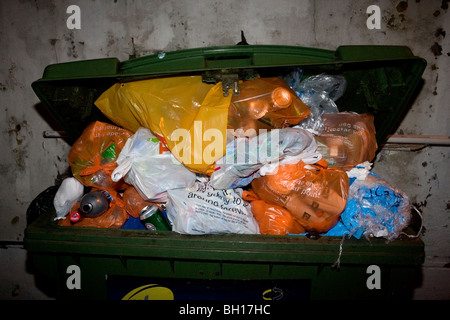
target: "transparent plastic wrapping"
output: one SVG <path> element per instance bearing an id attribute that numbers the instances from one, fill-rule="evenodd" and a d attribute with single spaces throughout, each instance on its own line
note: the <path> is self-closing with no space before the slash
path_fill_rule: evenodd
<path id="1" fill-rule="evenodd" d="M 339 113 L 338 108 L 335 102 L 344 94 L 347 86 L 346 79 L 340 75 L 319 74 L 302 79 L 303 74 L 301 69 L 296 69 L 283 78 L 290 86 L 301 100 L 304 103 L 311 109 L 311 113 L 307 118 L 300 121 L 299 126 L 316 134 L 320 134 L 324 128 L 322 117 L 323 114 L 334 113 Z"/>
<path id="2" fill-rule="evenodd" d="M 293 90 L 281 79 L 277 77 L 271 78 L 260 78 L 244 81 L 240 85 L 240 95 L 232 97 L 228 117 L 228 129 L 232 129 L 236 132 L 236 136 L 253 136 L 258 134 L 258 130 L 265 129 L 282 128 L 295 125 L 310 114 L 309 108 L 298 98 Z"/>
<path id="3" fill-rule="evenodd" d="M 315 136 L 319 151 L 327 161 L 330 167 L 338 167 L 346 170 L 350 170 L 355 166 L 366 161 L 372 162 L 378 147 L 377 145 L 374 118 L 371 114 L 361 114 L 345 112 L 334 114 L 323 114 L 324 126 L 324 131 L 319 135 Z"/>
<path id="4" fill-rule="evenodd" d="M 225 156 L 216 161 L 215 171 L 211 174 L 211 185 L 217 189 L 226 189 L 247 186 L 255 177 L 259 177 L 274 171 L 278 165 L 290 162 L 294 163 L 302 160 L 306 163 L 314 163 L 318 161 L 322 158 L 321 154 L 317 151 L 317 147 L 313 135 L 309 132 L 300 128 L 290 127 L 281 129 L 274 129 L 270 131 L 265 131 L 258 135 L 250 138 L 242 137 L 234 139 L 227 144 Z"/>
<path id="5" fill-rule="evenodd" d="M 379 176 L 369 172 L 367 175 L 359 176 L 354 179 L 349 188 L 349 196 L 345 210 L 342 212 L 339 223 L 325 234 L 327 236 L 341 236 L 345 235 L 352 236 L 359 239 L 363 236 L 367 238 L 372 237 L 384 238 L 390 241 L 397 239 L 409 225 L 411 218 L 411 212 L 413 208 L 408 197 L 404 192 L 393 186 Z M 406 235 L 410 238 L 416 236 Z"/>
<path id="6" fill-rule="evenodd" d="M 356 212 L 354 219 L 358 221 L 357 228 L 362 228 L 364 236 L 382 237 L 392 241 L 400 235 L 400 234 L 409 224 L 411 216 L 411 205 L 408 197 L 404 192 L 393 186 L 383 179 L 373 174 L 369 174 L 365 180 L 356 180 L 351 186 L 349 190 L 349 198 L 355 199 L 359 208 Z"/>

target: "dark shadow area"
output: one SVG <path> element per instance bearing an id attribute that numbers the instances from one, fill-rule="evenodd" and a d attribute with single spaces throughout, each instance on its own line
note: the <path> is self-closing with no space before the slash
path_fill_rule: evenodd
<path id="1" fill-rule="evenodd" d="M 398 274 L 392 271 L 391 277 L 392 281 L 395 281 L 395 285 L 393 285 L 390 299 L 395 300 L 413 300 L 414 296 L 414 291 L 422 286 L 423 280 L 423 271 L 421 267 L 412 268 L 407 270 L 402 274 Z M 396 281 L 394 280 L 401 277 L 402 281 Z"/>
<path id="2" fill-rule="evenodd" d="M 44 214 L 53 208 L 53 200 L 56 193 L 59 187 L 60 186 L 56 185 L 47 188 L 37 195 L 30 204 L 27 209 L 26 216 L 26 223 L 27 227 L 33 223 L 38 217 Z M 45 276 L 35 268 L 35 265 L 33 259 L 33 254 L 27 251 L 26 264 L 26 272 L 34 276 L 35 284 L 36 288 L 41 291 L 50 298 L 56 298 L 56 286 L 55 281 Z"/>
<path id="3" fill-rule="evenodd" d="M 52 130 L 53 131 L 57 133 L 61 133 L 61 137 L 60 137 L 56 139 L 61 139 L 65 141 L 65 142 L 69 144 L 72 142 L 67 138 L 69 137 L 65 136 L 64 130 L 54 117 L 53 117 L 43 103 L 42 104 L 41 102 L 34 105 L 34 108 L 44 121 L 49 125 Z"/>
<path id="4" fill-rule="evenodd" d="M 36 269 L 33 263 L 33 255 L 29 252 L 27 252 L 26 263 L 25 269 L 27 273 L 32 274 L 34 277 L 35 287 L 43 293 L 50 299 L 56 299 L 57 295 L 57 289 L 55 280 L 47 277 L 37 270 Z"/>
<path id="5" fill-rule="evenodd" d="M 41 215 L 49 211 L 49 209 L 53 207 L 53 200 L 57 191 L 59 187 L 58 185 L 48 187 L 37 196 L 32 201 L 27 209 L 26 215 L 27 227 Z"/>

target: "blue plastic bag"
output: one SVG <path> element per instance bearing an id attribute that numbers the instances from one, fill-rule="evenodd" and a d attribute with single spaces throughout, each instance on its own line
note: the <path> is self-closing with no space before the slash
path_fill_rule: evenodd
<path id="1" fill-rule="evenodd" d="M 145 226 L 143 224 L 140 219 L 141 218 L 135 218 L 131 216 L 130 216 L 125 223 L 121 228 L 122 229 L 142 230 L 146 230 Z"/>
<path id="2" fill-rule="evenodd" d="M 410 221 L 411 215 L 411 205 L 408 196 L 403 192 L 397 188 L 393 187 L 389 183 L 373 173 L 371 173 L 363 180 L 353 179 L 349 189 L 349 197 L 345 210 L 342 212 L 340 221 L 336 226 L 328 231 L 324 236 L 337 236 L 350 235 L 358 239 L 364 236 L 368 237 L 372 236 L 385 238 L 389 240 L 393 240 L 399 236 L 403 229 L 407 227 Z"/>

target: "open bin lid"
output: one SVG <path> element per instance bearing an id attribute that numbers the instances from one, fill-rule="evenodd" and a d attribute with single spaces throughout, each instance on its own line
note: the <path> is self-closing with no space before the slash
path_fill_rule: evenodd
<path id="1" fill-rule="evenodd" d="M 205 82 L 225 82 L 226 75 L 237 75 L 240 80 L 246 80 L 257 74 L 272 76 L 281 75 L 293 68 L 301 68 L 305 76 L 323 73 L 344 75 L 347 82 L 346 92 L 336 103 L 340 111 L 350 111 L 374 115 L 377 142 L 380 147 L 396 127 L 413 100 L 427 62 L 423 58 L 414 56 L 410 49 L 404 46 L 339 46 L 336 51 L 294 46 L 260 45 L 245 45 L 201 48 L 189 49 L 151 55 L 121 62 L 115 58 L 108 58 L 69 62 L 49 65 L 45 68 L 42 78 L 32 83 L 32 87 L 36 94 L 67 135 L 70 144 L 76 140 L 89 123 L 96 120 L 110 122 L 94 104 L 97 98 L 114 83 L 166 76 L 181 75 L 202 75 Z"/>

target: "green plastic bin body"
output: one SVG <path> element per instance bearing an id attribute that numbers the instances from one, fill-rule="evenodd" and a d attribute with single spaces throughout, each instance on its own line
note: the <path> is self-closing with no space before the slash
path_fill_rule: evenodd
<path id="1" fill-rule="evenodd" d="M 421 279 L 421 265 L 424 260 L 424 245 L 420 238 L 402 237 L 389 243 L 382 239 L 343 239 L 339 237 L 322 237 L 316 240 L 303 236 L 236 235 L 230 234 L 194 236 L 178 234 L 174 232 L 151 232 L 144 230 L 105 229 L 59 226 L 53 221 L 55 210 L 48 210 L 26 228 L 24 242 L 37 277 L 42 277 L 54 287 L 58 298 L 103 299 L 239 299 L 266 300 L 411 298 Z M 249 79 L 258 74 L 262 76 L 275 76 L 284 74 L 293 68 L 301 68 L 305 76 L 323 72 L 344 75 L 347 81 L 347 92 L 336 102 L 339 110 L 374 114 L 378 145 L 382 145 L 406 111 L 419 86 L 426 61 L 413 55 L 407 47 L 391 46 L 341 46 L 335 51 L 300 47 L 249 45 L 250 46 L 217 47 L 183 50 L 139 58 L 123 62 L 113 58 L 64 63 L 47 66 L 42 78 L 32 84 L 35 93 L 63 128 L 70 143 L 74 142 L 90 122 L 95 120 L 110 121 L 93 105 L 98 96 L 116 82 L 175 75 L 200 74 L 206 82 L 222 81 L 225 86 L 229 79 Z"/>

